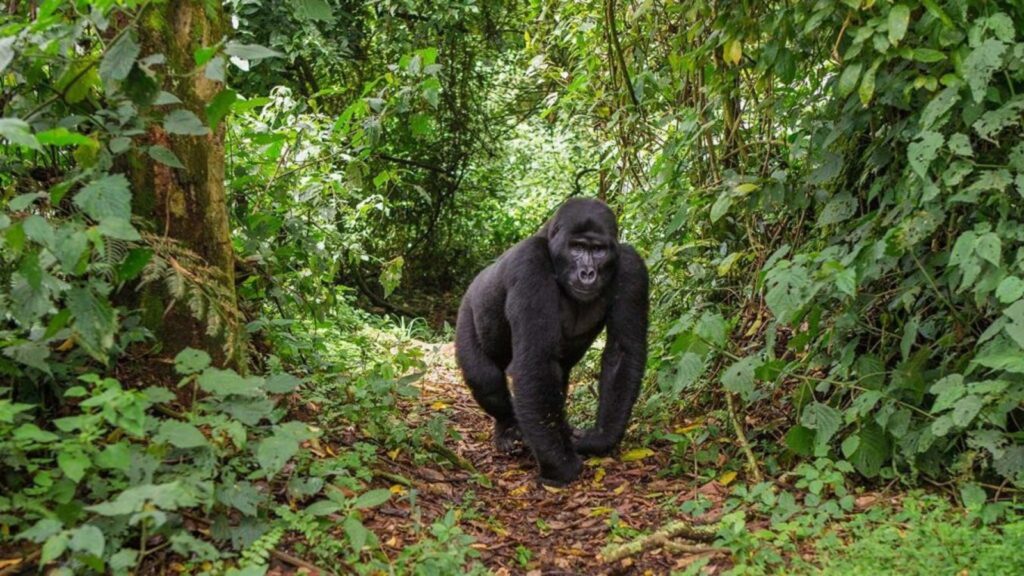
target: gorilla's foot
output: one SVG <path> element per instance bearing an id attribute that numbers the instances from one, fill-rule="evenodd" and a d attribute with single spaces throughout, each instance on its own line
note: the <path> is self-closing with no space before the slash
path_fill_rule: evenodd
<path id="1" fill-rule="evenodd" d="M 509 454 L 517 452 L 523 448 L 522 437 L 518 424 L 514 420 L 510 422 L 500 422 L 496 421 L 495 425 L 493 438 L 496 449 L 502 453 Z"/>
<path id="2" fill-rule="evenodd" d="M 577 453 L 584 456 L 603 456 L 607 455 L 613 451 L 617 443 L 606 438 L 605 435 L 595 428 L 583 429 L 574 428 L 572 434 L 573 446 Z"/>

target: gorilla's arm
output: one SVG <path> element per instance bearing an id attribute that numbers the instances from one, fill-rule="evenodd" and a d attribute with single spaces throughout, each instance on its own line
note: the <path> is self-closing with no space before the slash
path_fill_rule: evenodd
<path id="1" fill-rule="evenodd" d="M 575 444 L 576 451 L 585 455 L 603 455 L 614 449 L 622 439 L 634 404 L 638 396 L 647 358 L 648 292 L 648 275 L 642 259 L 630 246 L 623 244 L 620 250 L 620 260 L 613 291 L 614 296 L 607 319 L 607 340 L 602 357 L 599 390 L 599 404 L 596 425 L 582 432 Z"/>
<path id="2" fill-rule="evenodd" d="M 524 442 L 531 449 L 539 464 L 541 481 L 557 484 L 569 483 L 578 476 L 582 463 L 572 447 L 571 430 L 565 419 L 565 397 L 562 371 L 558 360 L 560 328 L 559 321 L 559 294 L 545 240 L 538 238 L 527 240 L 503 272 L 505 278 L 510 280 L 505 311 L 511 330 L 513 357 L 509 372 L 513 380 L 515 413 Z"/>

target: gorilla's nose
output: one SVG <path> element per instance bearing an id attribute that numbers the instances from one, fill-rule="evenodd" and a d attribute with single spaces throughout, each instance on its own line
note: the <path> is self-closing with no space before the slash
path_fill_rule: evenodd
<path id="1" fill-rule="evenodd" d="M 597 275 L 596 270 L 592 268 L 581 269 L 578 273 L 578 277 L 581 283 L 585 285 L 589 285 L 593 283 L 596 279 Z"/>

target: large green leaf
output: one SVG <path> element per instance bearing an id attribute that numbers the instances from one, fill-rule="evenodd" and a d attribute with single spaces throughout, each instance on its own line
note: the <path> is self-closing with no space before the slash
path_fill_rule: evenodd
<path id="1" fill-rule="evenodd" d="M 898 45 L 905 35 L 909 24 L 910 14 L 910 9 L 906 5 L 900 4 L 896 4 L 890 10 L 887 21 L 888 23 L 888 38 L 890 43 L 894 46 Z"/>
<path id="2" fill-rule="evenodd" d="M 209 134 L 209 130 L 192 111 L 184 109 L 177 109 L 168 113 L 164 119 L 164 129 L 171 134 L 181 135 L 202 136 Z"/>
<path id="3" fill-rule="evenodd" d="M 90 288 L 83 286 L 74 286 L 67 293 L 67 306 L 71 313 L 73 318 L 72 328 L 77 337 L 78 343 L 92 356 L 102 362 L 106 362 L 108 351 L 112 348 L 118 325 L 116 312 L 105 297 L 98 296 Z"/>
<path id="4" fill-rule="evenodd" d="M 256 452 L 256 459 L 265 476 L 269 478 L 277 474 L 291 458 L 297 454 L 299 447 L 299 440 L 288 434 L 274 434 L 259 443 Z"/>
<path id="5" fill-rule="evenodd" d="M 97 221 L 102 221 L 109 218 L 118 219 L 127 222 L 131 215 L 131 194 L 128 180 L 121 174 L 112 174 L 92 181 L 76 194 L 73 202 L 82 209 L 88 216 Z"/>
<path id="6" fill-rule="evenodd" d="M 823 445 L 829 442 L 832 438 L 839 430 L 842 425 L 842 417 L 838 410 L 820 402 L 813 402 L 805 406 L 800 418 L 801 425 L 816 431 L 815 440 L 818 445 Z"/>
<path id="7" fill-rule="evenodd" d="M 139 45 L 135 42 L 132 32 L 128 31 L 112 46 L 106 52 L 100 64 L 99 70 L 100 76 L 104 81 L 118 81 L 123 80 L 127 77 L 141 50 Z"/>
<path id="8" fill-rule="evenodd" d="M 731 392 L 737 393 L 746 399 L 753 392 L 755 383 L 754 376 L 755 371 L 764 362 L 757 356 L 747 356 L 733 363 L 722 375 L 721 380 L 724 388 Z"/>
<path id="9" fill-rule="evenodd" d="M 161 423 L 158 432 L 154 439 L 157 442 L 166 442 L 178 448 L 187 449 L 205 447 L 209 445 L 206 438 L 199 429 L 190 423 L 173 420 L 166 420 Z"/>
<path id="10" fill-rule="evenodd" d="M 991 77 L 1000 66 L 1002 57 L 1007 48 L 1006 44 L 998 40 L 989 38 L 979 45 L 964 59 L 963 67 L 965 80 L 970 88 L 975 102 L 983 102 Z"/>

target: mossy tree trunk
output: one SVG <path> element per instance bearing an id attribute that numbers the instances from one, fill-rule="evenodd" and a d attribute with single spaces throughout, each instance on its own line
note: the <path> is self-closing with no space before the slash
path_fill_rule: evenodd
<path id="1" fill-rule="evenodd" d="M 162 355 L 172 357 L 185 346 L 207 350 L 218 364 L 244 369 L 241 324 L 234 287 L 234 263 L 224 182 L 225 157 L 223 124 L 205 134 L 170 134 L 159 121 L 148 127 L 148 146 L 140 146 L 134 154 L 130 171 L 134 192 L 133 211 L 149 222 L 157 257 L 166 262 L 163 281 L 151 281 L 141 289 L 140 300 L 146 324 L 162 345 Z M 195 54 L 198 49 L 216 46 L 223 38 L 226 26 L 220 1 L 178 0 L 149 7 L 142 19 L 139 32 L 143 55 L 164 54 L 161 89 L 175 96 L 182 103 L 155 107 L 150 111 L 154 116 L 182 109 L 190 111 L 206 125 L 206 107 L 224 87 L 216 74 L 195 66 Z M 171 167 L 153 159 L 145 150 L 157 144 L 171 150 L 184 167 Z"/>

